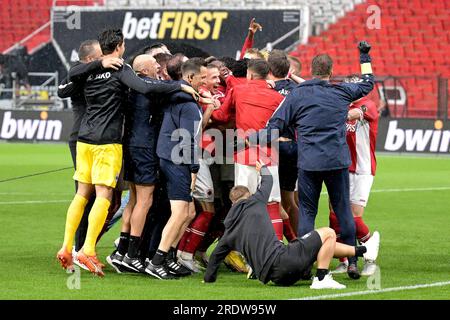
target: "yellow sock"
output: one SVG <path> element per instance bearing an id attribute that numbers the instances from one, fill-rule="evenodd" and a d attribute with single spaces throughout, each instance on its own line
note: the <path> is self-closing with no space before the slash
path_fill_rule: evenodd
<path id="1" fill-rule="evenodd" d="M 90 212 L 89 217 L 89 221 L 87 233 L 85 242 L 83 247 L 83 251 L 86 255 L 91 256 L 96 254 L 95 248 L 98 236 L 103 228 L 105 221 L 107 217 L 108 211 L 110 205 L 110 201 L 105 198 L 97 197 Z"/>
<path id="2" fill-rule="evenodd" d="M 82 218 L 86 204 L 87 204 L 88 200 L 82 196 L 76 194 L 69 207 L 67 213 L 65 229 L 64 243 L 63 246 L 70 252 L 71 252 L 76 231 Z"/>

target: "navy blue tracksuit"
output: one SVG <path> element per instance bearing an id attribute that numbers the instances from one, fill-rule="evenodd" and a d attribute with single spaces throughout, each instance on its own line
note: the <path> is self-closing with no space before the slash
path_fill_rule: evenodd
<path id="1" fill-rule="evenodd" d="M 295 127 L 297 131 L 298 155 L 298 168 L 299 178 L 298 182 L 299 202 L 299 228 L 298 232 L 299 238 L 313 230 L 318 208 L 318 203 L 323 182 L 325 182 L 329 195 L 331 203 L 341 226 L 341 237 L 344 243 L 354 246 L 355 240 L 355 227 L 350 205 L 349 192 L 349 176 L 348 171 L 351 161 L 346 139 L 346 123 L 349 104 L 367 94 L 373 89 L 374 79 L 372 74 L 363 75 L 363 81 L 359 83 L 342 83 L 334 86 L 327 81 L 315 79 L 304 82 L 290 92 L 269 121 L 266 129 L 277 129 L 283 132 L 289 127 Z"/>
<path id="2" fill-rule="evenodd" d="M 199 151 L 199 140 L 201 137 L 201 129 L 202 113 L 200 108 L 194 99 L 189 94 L 182 92 L 173 94 L 170 98 L 169 102 L 164 108 L 164 116 L 157 144 L 157 154 L 160 159 L 160 167 L 167 180 L 167 187 L 169 199 L 191 202 L 192 200 L 190 187 L 191 183 L 191 173 L 197 173 L 199 169 L 198 159 Z M 182 83 L 187 84 L 184 80 Z"/>

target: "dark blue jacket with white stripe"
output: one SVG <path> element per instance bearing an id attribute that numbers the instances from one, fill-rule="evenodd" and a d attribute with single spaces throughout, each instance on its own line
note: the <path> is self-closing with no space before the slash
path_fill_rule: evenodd
<path id="1" fill-rule="evenodd" d="M 346 140 L 346 122 L 350 103 L 368 94 L 374 88 L 374 78 L 372 74 L 365 74 L 362 81 L 358 83 L 342 83 L 335 85 L 331 84 L 327 81 L 316 79 L 305 81 L 291 91 L 268 122 L 267 129 L 278 129 L 284 133 L 288 127 L 295 127 L 298 139 L 298 168 L 309 171 L 323 171 L 340 169 L 349 167 L 351 163 L 350 156 Z"/>
<path id="2" fill-rule="evenodd" d="M 164 108 L 164 115 L 157 145 L 157 154 L 159 158 L 171 161 L 176 164 L 186 164 L 190 166 L 190 171 L 194 173 L 198 172 L 199 167 L 198 163 L 199 153 L 199 143 L 201 136 L 201 132 L 202 112 L 200 107 L 190 94 L 179 92 L 171 96 L 168 103 Z M 190 85 L 186 82 L 182 81 L 183 84 Z"/>

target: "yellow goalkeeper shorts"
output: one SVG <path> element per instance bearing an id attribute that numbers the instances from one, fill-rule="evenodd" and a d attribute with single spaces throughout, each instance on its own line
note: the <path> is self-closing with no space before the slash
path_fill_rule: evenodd
<path id="1" fill-rule="evenodd" d="M 82 183 L 97 185 L 102 185 L 114 188 L 118 180 L 122 164 L 122 145 L 118 144 L 114 144 L 94 145 L 77 141 L 76 171 L 73 177 L 73 179 Z"/>

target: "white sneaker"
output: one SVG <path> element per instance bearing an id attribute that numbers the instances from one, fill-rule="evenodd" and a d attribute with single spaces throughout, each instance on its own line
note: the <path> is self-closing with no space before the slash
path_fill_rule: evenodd
<path id="1" fill-rule="evenodd" d="M 177 262 L 181 265 L 182 265 L 190 270 L 195 273 L 200 273 L 200 271 L 196 264 L 195 263 L 193 259 L 186 259 L 178 258 Z"/>
<path id="2" fill-rule="evenodd" d="M 377 266 L 375 262 L 376 261 L 366 260 L 362 271 L 361 274 L 363 276 L 371 276 L 375 274 L 377 267 Z"/>
<path id="3" fill-rule="evenodd" d="M 366 253 L 363 254 L 365 260 L 368 261 L 375 261 L 377 258 L 379 249 L 380 241 L 380 235 L 378 231 L 375 231 L 369 240 L 363 244 L 366 248 L 367 249 Z"/>
<path id="4" fill-rule="evenodd" d="M 89 271 L 88 267 L 86 266 L 78 260 L 77 255 L 78 252 L 77 252 L 73 249 L 72 253 L 73 263 L 79 267 L 85 270 Z"/>
<path id="5" fill-rule="evenodd" d="M 348 260 L 344 261 L 346 262 L 340 262 L 338 266 L 337 266 L 335 270 L 331 271 L 332 274 L 342 274 L 347 272 L 348 264 L 349 266 Z"/>
<path id="6" fill-rule="evenodd" d="M 316 277 L 314 277 L 312 285 L 309 287 L 312 289 L 345 289 L 346 287 L 345 285 L 341 284 L 334 280 L 331 274 L 330 273 L 325 276 L 323 280 L 321 281 Z"/>

